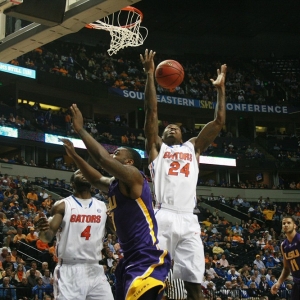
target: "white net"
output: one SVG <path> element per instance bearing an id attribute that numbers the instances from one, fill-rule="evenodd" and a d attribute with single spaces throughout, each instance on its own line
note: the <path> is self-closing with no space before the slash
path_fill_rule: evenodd
<path id="1" fill-rule="evenodd" d="M 111 38 L 110 48 L 107 51 L 109 55 L 115 54 L 121 49 L 128 47 L 134 47 L 142 45 L 148 34 L 147 28 L 140 25 L 142 20 L 142 15 L 140 11 L 131 7 L 126 7 L 120 11 L 112 14 L 102 19 L 88 25 L 87 27 L 91 28 L 104 30 L 109 31 Z M 144 31 L 144 35 L 141 34 L 140 30 Z"/>

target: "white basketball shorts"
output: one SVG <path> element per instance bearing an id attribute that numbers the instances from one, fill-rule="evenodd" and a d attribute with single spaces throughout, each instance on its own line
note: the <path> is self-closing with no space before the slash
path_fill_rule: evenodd
<path id="1" fill-rule="evenodd" d="M 202 283 L 205 269 L 204 249 L 200 235 L 201 231 L 197 216 L 191 213 L 181 212 L 164 208 L 159 208 L 156 212 L 155 216 L 158 224 L 158 233 L 159 247 L 170 252 L 171 257 L 174 261 L 173 271 L 174 279 L 179 278 L 185 281 L 195 283 Z"/>
<path id="2" fill-rule="evenodd" d="M 83 263 L 73 264 L 63 264 L 61 265 L 57 265 L 54 272 L 54 295 L 56 300 L 97 300 L 102 299 L 109 300 L 113 300 L 111 288 L 104 273 L 104 270 L 102 266 L 97 264 L 87 264 Z"/>

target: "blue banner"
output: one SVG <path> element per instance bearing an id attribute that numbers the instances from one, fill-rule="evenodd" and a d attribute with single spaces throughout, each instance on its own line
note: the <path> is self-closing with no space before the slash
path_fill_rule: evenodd
<path id="1" fill-rule="evenodd" d="M 226 110 L 229 111 L 252 112 L 259 113 L 267 113 L 286 114 L 291 113 L 290 109 L 286 106 L 268 105 L 248 104 L 232 103 L 226 103 Z M 191 107 L 206 109 L 215 109 L 216 102 L 209 101 L 205 100 L 194 99 L 174 96 L 166 95 L 157 95 L 157 102 L 162 103 Z M 123 90 L 116 88 L 110 88 L 109 91 L 111 93 L 116 94 L 122 97 L 140 100 L 144 100 L 144 93 L 135 91 Z"/>
<path id="2" fill-rule="evenodd" d="M 29 78 L 36 79 L 36 71 L 34 70 L 21 67 L 9 64 L 1 63 L 0 61 L 0 71 L 12 74 Z"/>

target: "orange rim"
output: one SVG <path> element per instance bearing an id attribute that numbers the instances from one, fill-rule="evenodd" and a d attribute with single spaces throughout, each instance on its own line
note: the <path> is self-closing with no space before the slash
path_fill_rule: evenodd
<path id="1" fill-rule="evenodd" d="M 121 10 L 127 11 L 131 11 L 135 12 L 139 14 L 141 18 L 142 21 L 143 19 L 143 13 L 138 9 L 134 7 L 130 6 L 127 6 L 122 9 Z M 130 26 L 129 24 L 128 26 Z"/>
<path id="2" fill-rule="evenodd" d="M 86 24 L 85 27 L 89 29 L 94 29 L 94 28 L 91 24 L 90 22 L 90 24 Z"/>
<path id="3" fill-rule="evenodd" d="M 134 7 L 130 6 L 127 6 L 123 8 L 122 7 L 121 11 L 129 11 L 134 12 L 140 15 L 141 21 L 143 20 L 143 13 L 138 9 Z M 89 29 L 99 29 L 101 28 L 96 28 L 93 23 L 89 23 L 91 24 L 86 24 L 85 27 Z M 129 28 L 133 27 L 136 23 L 136 22 L 126 25 L 120 26 L 118 27 L 125 28 Z"/>

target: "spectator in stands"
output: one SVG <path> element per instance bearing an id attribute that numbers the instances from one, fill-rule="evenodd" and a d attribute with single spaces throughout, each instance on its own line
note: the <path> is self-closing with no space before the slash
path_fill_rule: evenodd
<path id="1" fill-rule="evenodd" d="M 6 119 L 3 113 L 2 116 L 0 118 L 0 123 L 3 127 L 4 126 L 6 122 Z"/>
<path id="2" fill-rule="evenodd" d="M 6 270 L 8 268 L 12 271 L 16 270 L 15 269 L 13 263 L 11 261 L 11 255 L 9 252 L 6 257 L 5 256 L 5 260 L 2 263 L 3 270 L 4 269 Z"/>
<path id="3" fill-rule="evenodd" d="M 227 259 L 226 260 L 226 255 L 224 254 L 222 254 L 220 260 L 217 262 L 219 262 L 221 267 L 223 267 L 227 268 L 229 265 L 229 263 Z"/>
<path id="4" fill-rule="evenodd" d="M 27 276 L 26 278 L 23 278 L 21 283 L 19 284 L 18 285 L 17 293 L 18 299 L 22 299 L 24 300 L 27 299 L 25 298 L 30 299 L 32 295 L 32 288 L 28 282 Z"/>
<path id="5" fill-rule="evenodd" d="M 35 231 L 34 227 L 30 227 L 29 230 L 31 231 L 27 234 L 26 238 L 26 242 L 30 244 L 35 246 L 37 239 L 38 241 L 38 236 L 36 232 Z"/>
<path id="6" fill-rule="evenodd" d="M 235 249 L 232 247 L 230 242 L 228 242 L 227 242 L 225 247 L 224 249 L 224 253 L 226 256 L 227 257 L 237 257 L 238 255 L 239 254 L 235 253 Z M 229 241 L 229 237 L 228 240 Z"/>
<path id="7" fill-rule="evenodd" d="M 274 262 L 273 257 L 269 257 L 266 262 L 265 264 L 266 268 L 270 269 L 274 269 L 276 266 Z"/>
<path id="8" fill-rule="evenodd" d="M 40 194 L 39 192 L 39 197 L 41 197 L 42 201 L 46 200 L 49 196 L 45 189 L 46 188 L 42 188 Z"/>
<path id="9" fill-rule="evenodd" d="M 232 226 L 233 233 L 239 233 L 237 234 L 241 235 L 243 231 L 243 228 L 237 224 L 233 227 Z"/>
<path id="10" fill-rule="evenodd" d="M 219 278 L 219 276 L 211 266 L 211 263 L 206 263 L 205 266 L 205 274 L 210 276 L 210 279 L 213 280 L 217 278 Z"/>
<path id="11" fill-rule="evenodd" d="M 227 275 L 227 280 L 232 282 L 232 280 L 236 280 L 237 279 L 239 275 L 236 271 L 235 268 L 231 268 Z"/>
<path id="12" fill-rule="evenodd" d="M 252 233 L 254 233 L 260 229 L 261 227 L 257 222 L 257 220 L 255 220 L 251 223 L 250 227 L 252 231 Z"/>
<path id="13" fill-rule="evenodd" d="M 129 140 L 127 134 L 126 133 L 122 135 L 121 138 L 121 143 L 124 144 L 128 144 L 129 142 Z"/>
<path id="14" fill-rule="evenodd" d="M 260 236 L 256 242 L 256 247 L 259 249 L 263 249 L 265 245 L 265 242 L 263 238 L 261 237 Z"/>
<path id="15" fill-rule="evenodd" d="M 12 264 L 14 264 L 14 267 L 16 270 L 19 264 L 23 265 L 24 271 L 25 272 L 26 272 L 25 263 L 20 255 L 17 255 L 16 257 L 16 261 Z"/>
<path id="16" fill-rule="evenodd" d="M 240 244 L 243 244 L 244 242 L 244 240 L 242 236 L 237 232 L 235 232 L 232 237 L 231 240 L 232 238 L 232 242 Z"/>
<path id="17" fill-rule="evenodd" d="M 263 249 L 268 251 L 269 253 L 273 253 L 274 251 L 273 243 L 272 240 L 271 240 L 267 241 L 267 242 Z"/>
<path id="18" fill-rule="evenodd" d="M 16 247 L 20 246 L 18 245 L 19 241 L 25 242 L 26 240 L 26 236 L 27 235 L 23 234 L 23 230 L 22 227 L 18 227 L 17 229 L 17 233 L 15 236 L 14 235 L 13 242 L 16 246 Z"/>
<path id="19" fill-rule="evenodd" d="M 43 282 L 45 285 L 50 284 L 52 277 L 52 276 L 49 269 L 45 269 L 47 270 L 44 270 L 44 275 L 42 276 Z"/>
<path id="20" fill-rule="evenodd" d="M 49 251 L 49 247 L 48 243 L 44 243 L 42 240 L 38 239 L 36 242 L 36 248 L 41 251 L 47 251 L 47 252 Z"/>
<path id="21" fill-rule="evenodd" d="M 47 199 L 45 199 L 42 203 L 42 207 L 48 212 L 49 212 L 53 204 L 53 200 L 51 195 L 49 195 Z"/>
<path id="22" fill-rule="evenodd" d="M 80 70 L 79 69 L 76 73 L 75 78 L 78 80 L 84 80 L 83 76 Z"/>
<path id="23" fill-rule="evenodd" d="M 17 254 L 17 249 L 16 248 L 12 248 L 11 251 L 11 262 L 15 263 L 16 262 Z"/>
<path id="24" fill-rule="evenodd" d="M 276 275 L 272 275 L 271 274 L 270 279 L 268 282 L 269 287 L 271 288 L 277 281 L 276 277 L 274 276 Z"/>
<path id="25" fill-rule="evenodd" d="M 29 200 L 29 203 L 27 205 L 29 213 L 30 213 L 34 214 L 37 210 L 37 208 L 34 203 L 34 200 Z"/>
<path id="26" fill-rule="evenodd" d="M 109 271 L 113 265 L 113 262 L 117 260 L 114 257 L 113 252 L 109 250 L 107 253 L 107 257 L 102 260 L 101 260 L 100 264 L 102 265 L 106 265 Z"/>
<path id="27" fill-rule="evenodd" d="M 142 133 L 139 133 L 139 134 L 136 139 L 137 139 L 139 144 L 143 144 L 145 140 L 145 139 Z"/>
<path id="28" fill-rule="evenodd" d="M 11 222 L 12 221 L 8 219 L 4 225 L 3 228 L 3 235 L 6 236 L 10 236 L 11 238 L 11 242 L 13 239 L 15 234 L 17 234 L 17 230 L 12 226 Z"/>
<path id="29" fill-rule="evenodd" d="M 20 284 L 24 278 L 28 278 L 26 276 L 26 271 L 25 273 L 23 264 L 18 264 L 18 265 L 15 272 L 15 276 L 14 278 L 17 283 L 17 286 L 21 285 Z"/>
<path id="30" fill-rule="evenodd" d="M 254 266 L 255 264 L 259 270 L 267 268 L 265 266 L 265 265 L 261 259 L 261 256 L 258 254 L 257 253 L 256 258 L 253 262 Z"/>
<path id="31" fill-rule="evenodd" d="M 276 212 L 276 205 L 274 205 L 274 209 L 273 210 L 267 207 L 266 206 L 262 212 L 263 216 L 264 214 L 266 226 L 268 228 L 272 228 L 273 226 L 273 217 Z"/>
<path id="32" fill-rule="evenodd" d="M 13 285 L 12 285 L 9 283 L 10 281 L 9 277 L 4 277 L 3 280 L 3 284 L 0 285 L 0 298 L 2 299 L 6 299 L 17 300 L 16 290 Z"/>
<path id="33" fill-rule="evenodd" d="M 8 122 L 11 126 L 15 126 L 15 122 L 16 120 L 13 114 L 14 113 L 10 113 L 10 114 L 7 121 L 8 121 Z"/>
<path id="34" fill-rule="evenodd" d="M 28 194 L 27 192 L 27 199 L 35 201 L 38 201 L 38 196 L 35 191 L 35 188 L 31 188 L 31 190 Z"/>
<path id="35" fill-rule="evenodd" d="M 233 299 L 231 298 L 232 294 L 232 285 L 231 281 L 227 280 L 229 281 L 226 281 L 223 287 L 221 287 L 220 292 L 222 299 Z"/>
<path id="36" fill-rule="evenodd" d="M 217 275 L 221 278 L 226 278 L 227 276 L 226 272 L 225 271 L 224 272 L 225 268 L 222 268 L 220 262 L 219 263 L 217 260 L 216 265 L 214 269 Z"/>
<path id="37" fill-rule="evenodd" d="M 219 257 L 221 257 L 221 254 L 225 253 L 224 252 L 224 250 L 220 247 L 219 246 L 218 242 L 216 242 L 215 241 L 214 246 L 212 250 L 213 254 L 215 254 Z"/>
<path id="38" fill-rule="evenodd" d="M 43 282 L 43 281 L 42 277 L 37 277 L 36 280 L 37 284 L 32 288 L 32 293 L 34 297 L 34 300 L 43 300 L 45 294 L 45 290 L 46 286 Z"/>
<path id="39" fill-rule="evenodd" d="M 37 263 L 36 261 L 32 261 L 31 263 L 31 267 L 30 269 L 26 271 L 26 275 L 27 279 L 30 275 L 34 274 L 37 277 L 42 277 L 42 275 L 38 269 L 37 268 Z"/>
<path id="40" fill-rule="evenodd" d="M 3 240 L 3 242 L 2 246 L 8 248 L 10 248 L 12 241 L 11 235 L 7 235 Z"/>
<path id="41" fill-rule="evenodd" d="M 41 267 L 40 271 L 43 276 L 46 269 L 47 271 L 49 267 L 48 262 L 44 261 L 43 263 L 42 261 L 42 269 Z M 52 278 L 52 275 L 51 276 Z"/>
<path id="42" fill-rule="evenodd" d="M 237 197 L 235 198 L 234 199 L 232 203 L 232 204 L 235 209 L 239 209 L 238 208 L 240 204 Z"/>

